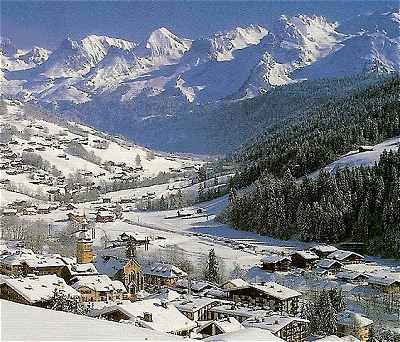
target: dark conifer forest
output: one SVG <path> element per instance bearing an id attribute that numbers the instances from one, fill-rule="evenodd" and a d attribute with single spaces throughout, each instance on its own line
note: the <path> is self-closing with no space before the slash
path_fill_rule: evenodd
<path id="1" fill-rule="evenodd" d="M 311 108 L 290 122 L 285 122 L 259 136 L 233 156 L 242 167 L 231 183 L 230 204 L 222 217 L 238 229 L 254 231 L 283 239 L 296 238 L 308 241 L 312 240 L 333 243 L 348 241 L 365 242 L 367 252 L 383 256 L 400 258 L 400 149 L 396 152 L 384 152 L 379 161 L 374 166 L 340 170 L 335 173 L 322 172 L 315 178 L 305 176 L 333 161 L 340 156 L 365 144 L 372 145 L 392 137 L 400 135 L 400 81 L 398 76 L 391 76 L 371 85 L 364 89 L 355 89 L 345 97 L 333 99 L 316 108 Z M 243 191 L 236 192 L 240 188 L 247 188 Z"/>

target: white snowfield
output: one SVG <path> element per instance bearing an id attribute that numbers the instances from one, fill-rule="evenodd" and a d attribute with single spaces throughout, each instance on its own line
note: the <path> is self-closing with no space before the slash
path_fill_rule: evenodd
<path id="1" fill-rule="evenodd" d="M 4 341 L 146 341 L 182 341 L 184 339 L 174 335 L 170 335 L 131 325 L 96 319 L 68 313 L 19 304 L 4 300 L 0 300 L 1 326 L 1 340 Z M 184 341 L 190 341 L 188 338 Z"/>

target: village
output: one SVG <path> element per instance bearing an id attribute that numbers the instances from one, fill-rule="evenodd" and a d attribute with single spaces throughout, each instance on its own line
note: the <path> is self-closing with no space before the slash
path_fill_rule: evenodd
<path id="1" fill-rule="evenodd" d="M 105 334 L 130 334 L 138 339 L 166 340 L 185 339 L 212 341 L 249 340 L 280 341 L 367 341 L 378 328 L 399 329 L 400 309 L 400 265 L 394 260 L 386 260 L 363 255 L 359 245 L 348 243 L 334 246 L 326 244 L 276 240 L 249 232 L 240 232 L 218 221 L 218 216 L 228 199 L 224 194 L 234 170 L 228 165 L 211 169 L 207 161 L 184 156 L 158 154 L 129 143 L 120 138 L 102 134 L 88 127 L 69 122 L 63 126 L 40 119 L 28 118 L 18 102 L 6 102 L 7 114 L 2 115 L 2 141 L 0 145 L 0 209 L 1 231 L 0 258 L 0 303 L 11 311 L 25 311 L 27 317 L 44 314 L 50 309 L 60 315 L 60 339 L 65 339 L 70 324 L 98 327 Z M 330 335 L 318 333 L 322 313 L 333 324 Z M 327 312 L 317 311 L 327 306 Z M 140 335 L 133 327 L 142 329 Z"/>

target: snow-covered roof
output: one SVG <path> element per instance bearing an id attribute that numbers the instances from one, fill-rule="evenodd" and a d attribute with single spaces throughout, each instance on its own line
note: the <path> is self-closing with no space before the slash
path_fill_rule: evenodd
<path id="1" fill-rule="evenodd" d="M 66 284 L 64 280 L 52 274 L 53 275 L 31 276 L 25 277 L 4 279 L 4 283 L 15 291 L 24 298 L 31 303 L 33 303 L 50 299 L 53 295 L 55 289 L 59 290 L 72 297 L 78 297 L 81 295 L 75 290 Z"/>
<path id="2" fill-rule="evenodd" d="M 365 327 L 370 325 L 374 323 L 372 320 L 358 313 L 348 310 L 338 313 L 337 317 L 337 321 L 339 325 L 353 326 L 355 325 L 361 327 Z"/>
<path id="3" fill-rule="evenodd" d="M 253 288 L 265 293 L 266 294 L 272 297 L 282 300 L 284 300 L 301 296 L 301 293 L 287 287 L 281 285 L 274 282 L 265 282 L 267 283 L 257 284 L 251 284 L 247 286 L 238 288 L 230 289 L 227 290 L 228 292 L 246 288 Z"/>
<path id="4" fill-rule="evenodd" d="M 165 334 L 145 329 L 129 324 L 122 324 L 115 322 L 88 317 L 60 311 L 56 311 L 27 305 L 18 304 L 13 302 L 0 299 L 0 305 L 1 311 L 8 313 L 1 316 L 2 330 L 2 338 L 7 341 L 11 340 L 26 341 L 44 341 L 48 340 L 57 341 L 86 341 L 90 340 L 127 341 L 160 341 L 164 340 L 169 341 L 181 341 L 184 339 L 177 336 Z"/>
<path id="5" fill-rule="evenodd" d="M 311 248 L 312 251 L 315 251 L 323 253 L 331 253 L 336 251 L 337 249 L 336 247 L 329 245 L 316 245 Z"/>
<path id="6" fill-rule="evenodd" d="M 306 260 L 317 260 L 320 258 L 314 252 L 306 250 L 301 250 L 303 251 L 296 251 L 295 254 L 299 255 L 301 257 Z"/>
<path id="7" fill-rule="evenodd" d="M 160 277 L 170 278 L 181 277 L 186 277 L 187 275 L 188 274 L 177 267 L 171 264 L 161 263 L 154 263 L 144 267 L 143 272 L 146 275 L 150 275 Z"/>
<path id="8" fill-rule="evenodd" d="M 240 316 L 249 318 L 252 317 L 260 317 L 270 315 L 271 311 L 272 310 L 258 309 L 254 307 L 243 306 L 239 306 L 235 304 L 224 304 L 222 305 L 216 306 L 211 308 L 210 311 L 214 312 L 221 313 L 233 316 Z"/>
<path id="9" fill-rule="evenodd" d="M 210 341 L 217 342 L 246 341 L 253 341 L 284 342 L 284 340 L 274 335 L 269 331 L 257 328 L 244 328 L 246 329 L 235 330 L 237 331 L 217 335 L 209 337 L 203 340 L 208 342 Z"/>
<path id="10" fill-rule="evenodd" d="M 159 299 L 153 298 L 155 299 L 146 299 L 133 302 L 126 304 L 105 308 L 98 313 L 103 314 L 110 313 L 115 311 L 119 311 L 130 317 L 130 320 L 135 322 L 141 326 L 144 327 L 162 332 L 177 332 L 190 330 L 196 327 L 196 323 L 188 318 L 176 309 L 174 305 L 164 303 Z M 144 314 L 149 312 L 152 316 L 152 320 L 148 321 L 144 320 Z"/>
<path id="11" fill-rule="evenodd" d="M 346 259 L 351 256 L 355 256 L 361 259 L 365 258 L 361 255 L 357 253 L 349 251 L 342 250 L 338 250 L 334 252 L 333 252 L 326 257 L 330 259 L 335 259 L 339 261 L 342 261 Z"/>
<path id="12" fill-rule="evenodd" d="M 341 267 L 343 267 L 343 265 L 340 261 L 333 259 L 322 259 L 322 260 L 318 262 L 318 267 L 324 268 L 325 269 L 329 269 L 336 264 Z"/>
<path id="13" fill-rule="evenodd" d="M 349 336 L 339 337 L 335 335 L 329 335 L 331 336 L 326 336 L 322 338 L 317 339 L 316 341 L 321 342 L 360 342 L 360 340 L 353 336 Z"/>
<path id="14" fill-rule="evenodd" d="M 396 277 L 396 275 L 380 274 L 377 274 L 373 275 L 369 275 L 367 281 L 370 284 L 377 285 L 388 286 L 396 283 L 400 284 L 400 276 Z"/>
<path id="15" fill-rule="evenodd" d="M 73 263 L 67 265 L 69 272 L 72 276 L 87 275 L 97 275 L 98 273 L 97 269 L 96 268 L 93 263 L 77 264 L 79 263 Z"/>
<path id="16" fill-rule="evenodd" d="M 294 322 L 303 323 L 307 323 L 310 321 L 296 317 L 292 317 L 285 315 L 274 314 L 270 315 L 261 317 L 253 317 L 248 319 L 243 322 L 243 326 L 248 327 L 254 327 L 264 329 L 269 331 L 274 334 L 278 332 L 288 325 Z"/>
<path id="17" fill-rule="evenodd" d="M 191 290 L 195 292 L 199 292 L 204 290 L 207 289 L 215 287 L 215 285 L 206 281 L 196 280 L 191 280 L 190 283 Z M 189 285 L 189 283 L 188 279 L 181 279 L 177 281 L 175 285 L 177 288 L 181 288 L 188 289 Z"/>
<path id="18" fill-rule="evenodd" d="M 229 284 L 227 283 L 234 285 L 236 287 L 242 287 L 247 286 L 250 284 L 244 280 L 240 278 L 235 278 L 237 279 L 233 279 L 229 280 L 222 285 L 224 285 Z"/>
<path id="19" fill-rule="evenodd" d="M 362 273 L 353 271 L 344 271 L 342 272 L 338 272 L 336 275 L 337 278 L 341 279 L 350 280 L 354 280 L 360 277 L 366 277 L 367 276 Z"/>
<path id="20" fill-rule="evenodd" d="M 73 284 L 71 285 L 74 289 L 78 289 L 83 287 L 87 287 L 97 292 L 102 292 L 117 291 L 126 292 L 126 288 L 121 282 L 116 280 L 112 280 L 106 275 L 87 275 L 83 276 L 77 276 L 72 279 Z"/>
<path id="21" fill-rule="evenodd" d="M 23 262 L 26 264 L 30 267 L 34 268 L 49 267 L 60 267 L 65 266 L 65 264 L 63 260 L 57 255 L 41 255 L 37 254 L 35 255 L 30 256 L 32 257 L 26 258 Z"/>
<path id="22" fill-rule="evenodd" d="M 171 302 L 171 303 L 181 311 L 190 312 L 195 312 L 205 307 L 213 304 L 214 303 L 218 303 L 219 301 L 213 298 L 212 298 L 192 296 L 189 298 L 185 298 L 177 299 Z"/>
<path id="23" fill-rule="evenodd" d="M 113 212 L 109 211 L 99 211 L 97 214 L 97 216 L 104 217 L 113 217 L 116 215 Z"/>
<path id="24" fill-rule="evenodd" d="M 261 260 L 261 262 L 266 263 L 276 263 L 280 262 L 285 261 L 285 260 L 290 262 L 291 261 L 290 257 L 276 254 L 267 254 L 269 255 L 265 255 Z"/>
<path id="25" fill-rule="evenodd" d="M 175 291 L 167 288 L 163 288 L 160 292 L 152 295 L 147 298 L 156 298 L 161 300 L 164 302 L 170 302 L 176 300 L 182 296 L 182 295 Z"/>
<path id="26" fill-rule="evenodd" d="M 210 321 L 200 327 L 197 331 L 199 334 L 204 329 L 213 324 L 218 327 L 221 332 L 222 330 L 222 333 L 227 333 L 236 331 L 242 329 L 244 329 L 244 327 L 238 320 L 233 317 L 228 317 L 218 320 L 214 321 Z"/>

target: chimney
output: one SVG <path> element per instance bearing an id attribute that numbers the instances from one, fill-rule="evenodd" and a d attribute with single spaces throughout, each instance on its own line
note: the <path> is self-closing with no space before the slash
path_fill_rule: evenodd
<path id="1" fill-rule="evenodd" d="M 153 321 L 152 318 L 152 313 L 148 312 L 144 312 L 144 316 L 143 320 L 147 322 L 151 322 Z"/>

